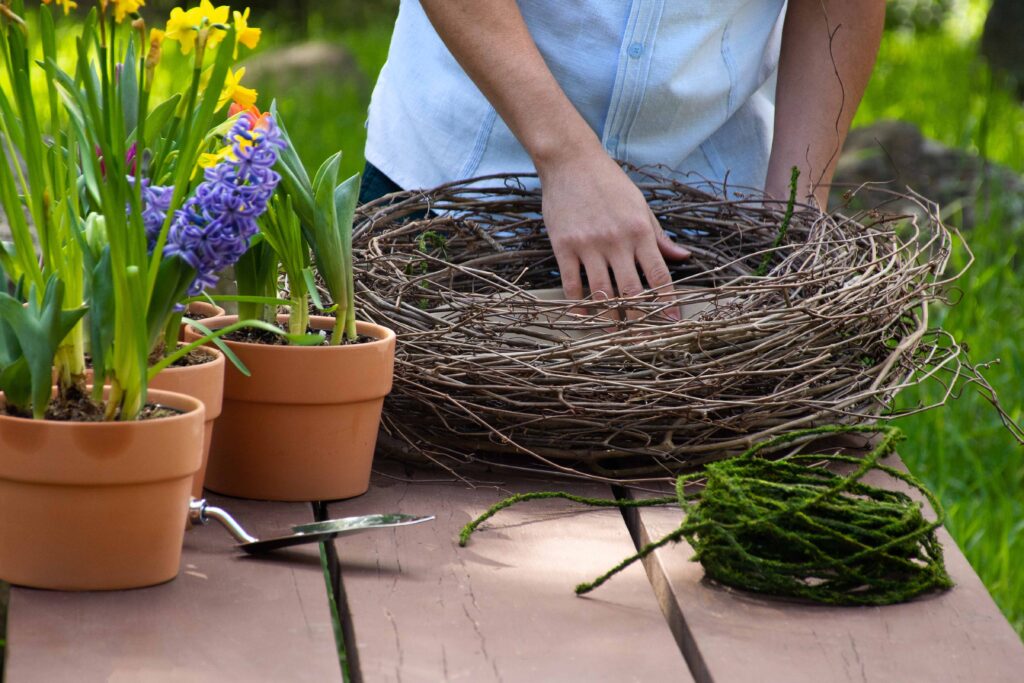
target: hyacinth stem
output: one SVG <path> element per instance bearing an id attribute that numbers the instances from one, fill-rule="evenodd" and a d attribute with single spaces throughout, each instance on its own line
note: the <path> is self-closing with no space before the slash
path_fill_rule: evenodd
<path id="1" fill-rule="evenodd" d="M 300 295 L 292 298 L 290 306 L 289 327 L 289 333 L 293 335 L 298 335 L 305 334 L 309 325 L 309 295 Z"/>
<path id="2" fill-rule="evenodd" d="M 355 312 L 355 307 L 351 305 L 347 308 L 345 317 L 346 325 L 346 337 L 350 340 L 355 340 L 357 337 L 357 330 Z"/>
<path id="3" fill-rule="evenodd" d="M 340 345 L 345 334 L 346 330 L 346 324 L 345 317 L 339 313 L 335 319 L 335 324 L 332 333 L 330 345 Z"/>
<path id="4" fill-rule="evenodd" d="M 57 371 L 58 392 L 62 397 L 72 388 L 84 391 L 85 383 L 84 330 L 82 325 L 78 323 L 59 348 L 54 363 Z"/>
<path id="5" fill-rule="evenodd" d="M 174 312 L 170 317 L 164 330 L 163 341 L 163 349 L 164 353 L 177 347 L 177 344 L 184 314 L 183 312 Z"/>
<path id="6" fill-rule="evenodd" d="M 104 420 L 108 421 L 112 421 L 116 419 L 119 406 L 123 396 L 123 390 L 119 381 L 115 377 L 111 379 L 109 386 L 110 386 L 109 396 L 105 406 Z"/>

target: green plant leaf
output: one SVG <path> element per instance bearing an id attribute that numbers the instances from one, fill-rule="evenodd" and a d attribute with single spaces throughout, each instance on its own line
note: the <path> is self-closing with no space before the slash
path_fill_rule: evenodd
<path id="1" fill-rule="evenodd" d="M 61 308 L 63 299 L 64 285 L 55 275 L 48 280 L 41 304 L 37 301 L 34 285 L 30 290 L 27 305 L 5 293 L 0 293 L 0 315 L 10 327 L 20 346 L 31 377 L 31 399 L 33 416 L 40 420 L 45 414 L 52 392 L 54 357 L 61 342 L 88 310 L 84 308 L 66 311 Z"/>
<path id="2" fill-rule="evenodd" d="M 248 250 L 235 265 L 235 275 L 239 293 L 243 298 L 239 298 L 239 317 L 245 319 L 265 319 L 270 316 L 266 306 L 276 305 L 260 299 L 275 299 L 278 263 L 277 257 L 272 247 L 260 234 L 252 242 Z"/>
<path id="3" fill-rule="evenodd" d="M 248 303 L 256 303 L 268 306 L 286 306 L 290 304 L 291 300 L 282 298 L 257 296 L 224 294 L 225 295 L 212 295 L 204 293 L 198 296 L 186 298 L 183 303 L 187 304 L 197 302 L 203 302 L 218 303 L 225 302 Z"/>
<path id="4" fill-rule="evenodd" d="M 204 336 L 180 348 L 150 368 L 149 373 L 150 378 L 186 355 L 192 350 L 212 341 L 245 376 L 250 376 L 250 372 L 231 350 L 228 346 L 222 343 L 220 338 L 235 331 L 249 327 L 259 329 L 279 335 L 287 339 L 291 344 L 313 346 L 322 345 L 324 340 L 320 335 L 312 334 L 289 334 L 275 325 L 259 320 L 240 320 L 226 327 L 215 330 L 211 330 L 199 322 L 191 321 L 187 324 L 203 333 Z"/>
<path id="5" fill-rule="evenodd" d="M 177 256 L 163 259 L 160 263 L 155 287 L 150 301 L 147 316 L 147 326 L 149 343 L 151 347 L 157 343 L 166 328 L 167 321 L 177 304 L 184 299 L 196 275 L 195 269 Z"/>
<path id="6" fill-rule="evenodd" d="M 299 219 L 293 209 L 291 196 L 282 201 L 276 194 L 269 204 L 267 211 L 260 221 L 261 235 L 272 248 L 284 270 L 290 284 L 292 298 L 307 294 L 301 290 L 305 285 L 302 276 L 302 271 L 309 263 L 309 247 L 304 239 Z"/>
<path id="7" fill-rule="evenodd" d="M 118 87 L 124 119 L 125 128 L 130 131 L 136 129 L 139 119 L 139 90 L 138 75 L 135 67 L 137 62 L 136 58 L 135 41 L 129 37 L 126 53 L 123 61 L 124 67 L 121 71 Z"/>
<path id="8" fill-rule="evenodd" d="M 20 357 L 12 363 L 5 365 L 0 365 L 0 389 L 4 393 L 6 405 L 15 406 L 20 412 L 31 412 L 32 380 L 30 369 L 26 358 Z"/>
<path id="9" fill-rule="evenodd" d="M 324 307 L 323 302 L 320 296 L 318 287 L 317 287 L 314 274 L 311 268 L 307 267 L 302 270 L 302 276 L 305 282 L 307 291 L 314 305 L 318 310 L 323 311 Z"/>
<path id="10" fill-rule="evenodd" d="M 114 341 L 115 319 L 114 291 L 109 248 L 104 248 L 99 260 L 86 269 L 90 308 L 89 315 L 90 349 L 95 377 L 101 380 L 94 383 L 96 387 L 103 385 L 107 376 L 108 353 Z"/>
<path id="11" fill-rule="evenodd" d="M 214 336 L 211 330 L 201 323 L 193 320 L 184 320 L 184 324 L 188 327 L 196 329 L 203 333 L 204 337 L 199 344 L 209 341 L 224 354 L 228 362 L 231 362 L 244 376 L 249 377 L 251 373 L 241 360 L 237 356 L 218 336 Z M 172 364 L 178 359 L 174 358 L 168 365 L 161 367 L 156 366 L 150 369 L 150 377 L 153 377 L 159 370 Z M 190 347 L 184 353 L 188 353 L 198 345 L 189 344 Z"/>
<path id="12" fill-rule="evenodd" d="M 338 302 L 344 299 L 345 276 L 343 243 L 338 228 L 337 204 L 335 200 L 335 190 L 341 157 L 341 153 L 337 153 L 324 162 L 317 174 L 314 186 L 315 200 L 315 213 L 312 227 L 313 239 L 311 243 L 317 267 L 333 301 Z"/>
<path id="13" fill-rule="evenodd" d="M 286 193 L 294 199 L 294 207 L 302 222 L 304 230 L 313 223 L 315 206 L 315 200 L 313 194 L 313 187 L 305 167 L 298 155 L 289 135 L 284 121 L 279 111 L 275 100 L 271 103 L 270 112 L 274 118 L 285 145 L 281 151 L 276 169 L 282 176 L 281 184 Z M 307 233 L 307 239 L 312 243 Z"/>
<path id="14" fill-rule="evenodd" d="M 145 124 L 146 138 L 140 145 L 140 149 L 150 149 L 152 144 L 163 131 L 173 116 L 175 111 L 179 105 L 181 98 L 180 93 L 176 93 L 171 97 L 155 107 L 148 116 Z"/>
<path id="15" fill-rule="evenodd" d="M 21 412 L 29 412 L 31 408 L 31 375 L 29 371 L 29 367 L 13 329 L 4 318 L 0 317 L 0 391 L 4 391 L 6 404 L 15 407 Z M 5 286 L 7 282 L 5 277 L 0 272 L 0 286 Z"/>

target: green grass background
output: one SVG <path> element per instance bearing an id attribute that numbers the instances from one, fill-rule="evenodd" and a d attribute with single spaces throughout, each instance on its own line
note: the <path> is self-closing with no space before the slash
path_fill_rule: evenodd
<path id="1" fill-rule="evenodd" d="M 942 409 L 903 419 L 899 423 L 909 436 L 901 451 L 908 466 L 940 496 L 949 513 L 948 528 L 1017 632 L 1024 637 L 1024 472 L 1024 449 L 1009 436 L 992 407 L 969 388 L 963 397 Z M 876 70 L 854 125 L 862 125 L 881 118 L 899 118 L 916 124 L 930 137 L 1024 172 L 1024 107 L 993 78 L 977 55 L 977 39 L 987 2 L 969 2 L 965 11 L 934 34 L 888 33 L 883 42 Z M 983 185 L 978 187 L 979 221 L 965 237 L 978 260 L 959 284 L 963 296 L 956 307 L 935 307 L 932 318 L 968 345 L 974 361 L 1001 360 L 985 373 L 1000 395 L 1005 408 L 1017 422 L 1024 418 L 1024 314 L 1024 265 L 1019 248 L 1024 241 L 1024 222 L 1007 217 L 1005 207 L 1021 197 L 1002 197 Z M 926 385 L 900 395 L 899 404 L 907 407 L 939 397 L 941 387 Z M 961 265 L 965 257 L 962 249 L 955 254 L 950 268 Z M 956 212 L 948 220 L 957 224 Z"/>

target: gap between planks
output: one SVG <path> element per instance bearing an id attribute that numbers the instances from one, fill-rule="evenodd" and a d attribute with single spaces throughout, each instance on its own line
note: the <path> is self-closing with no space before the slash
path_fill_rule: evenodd
<path id="1" fill-rule="evenodd" d="M 333 600 L 332 620 L 334 621 L 336 639 L 343 683 L 363 683 L 358 657 L 358 650 L 355 646 L 355 632 L 341 575 L 341 568 L 337 548 L 333 542 L 328 541 L 319 543 L 321 553 L 326 563 L 325 580 L 329 598 Z M 312 506 L 314 519 L 319 522 L 331 519 L 327 504 L 322 502 L 314 502 Z"/>
<path id="2" fill-rule="evenodd" d="M 698 682 L 784 680 L 794 683 L 891 680 L 903 683 L 933 681 L 1020 681 L 1024 665 L 1024 645 L 1001 613 L 945 528 L 937 532 L 945 552 L 946 566 L 957 585 L 948 592 L 926 595 L 906 603 L 881 607 L 834 607 L 772 598 L 708 583 L 700 566 L 689 560 L 693 549 L 684 541 L 656 550 L 644 563 L 669 622 Z M 673 530 L 681 520 L 679 509 L 645 508 L 629 510 L 626 517 L 639 547 Z M 865 480 L 878 486 L 893 481 L 871 472 Z M 902 468 L 901 460 L 893 455 L 884 463 Z M 899 483 L 891 486 L 912 493 Z"/>
<path id="3" fill-rule="evenodd" d="M 460 527 L 510 492 L 564 489 L 587 496 L 607 497 L 612 493 L 608 485 L 543 481 L 505 472 L 487 474 L 487 479 L 505 478 L 503 489 L 437 481 L 436 476 L 406 471 L 397 477 L 377 474 L 368 495 L 330 505 L 330 517 L 377 512 L 435 513 L 438 521 L 408 529 L 362 534 L 335 541 L 338 563 L 330 575 L 336 585 L 348 653 L 359 660 L 351 667 L 352 679 L 368 683 L 452 680 L 479 681 L 557 680 L 562 681 L 693 680 L 643 569 L 634 566 L 588 597 L 573 595 L 574 583 L 593 578 L 636 550 L 620 513 L 615 509 L 589 510 L 563 500 L 528 502 L 503 511 L 487 523 L 465 549 L 455 546 Z"/>
<path id="4" fill-rule="evenodd" d="M 657 563 L 654 555 L 648 555 L 642 562 L 647 575 L 666 621 L 679 649 L 685 660 L 696 683 L 711 683 L 713 679 L 700 652 L 693 634 L 678 602 L 673 598 L 672 589 L 666 576 Z M 651 541 L 642 527 L 638 508 L 621 508 L 623 519 L 638 552 Z M 615 498 L 633 498 L 632 494 L 623 487 L 612 485 L 612 493 Z"/>

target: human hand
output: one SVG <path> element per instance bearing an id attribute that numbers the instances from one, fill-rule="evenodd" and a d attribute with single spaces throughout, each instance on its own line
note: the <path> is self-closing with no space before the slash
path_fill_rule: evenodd
<path id="1" fill-rule="evenodd" d="M 642 193 L 626 174 L 600 147 L 574 152 L 538 167 L 543 192 L 542 211 L 558 264 L 566 297 L 570 299 L 583 299 L 581 266 L 586 272 L 592 296 L 596 301 L 618 296 L 625 298 L 636 296 L 644 291 L 640 276 L 642 270 L 651 289 L 670 297 L 673 280 L 665 260 L 686 260 L 691 252 L 670 240 L 650 210 Z M 673 307 L 665 313 L 671 319 L 679 319 L 679 310 Z M 633 312 L 630 318 L 640 317 L 640 312 Z"/>

